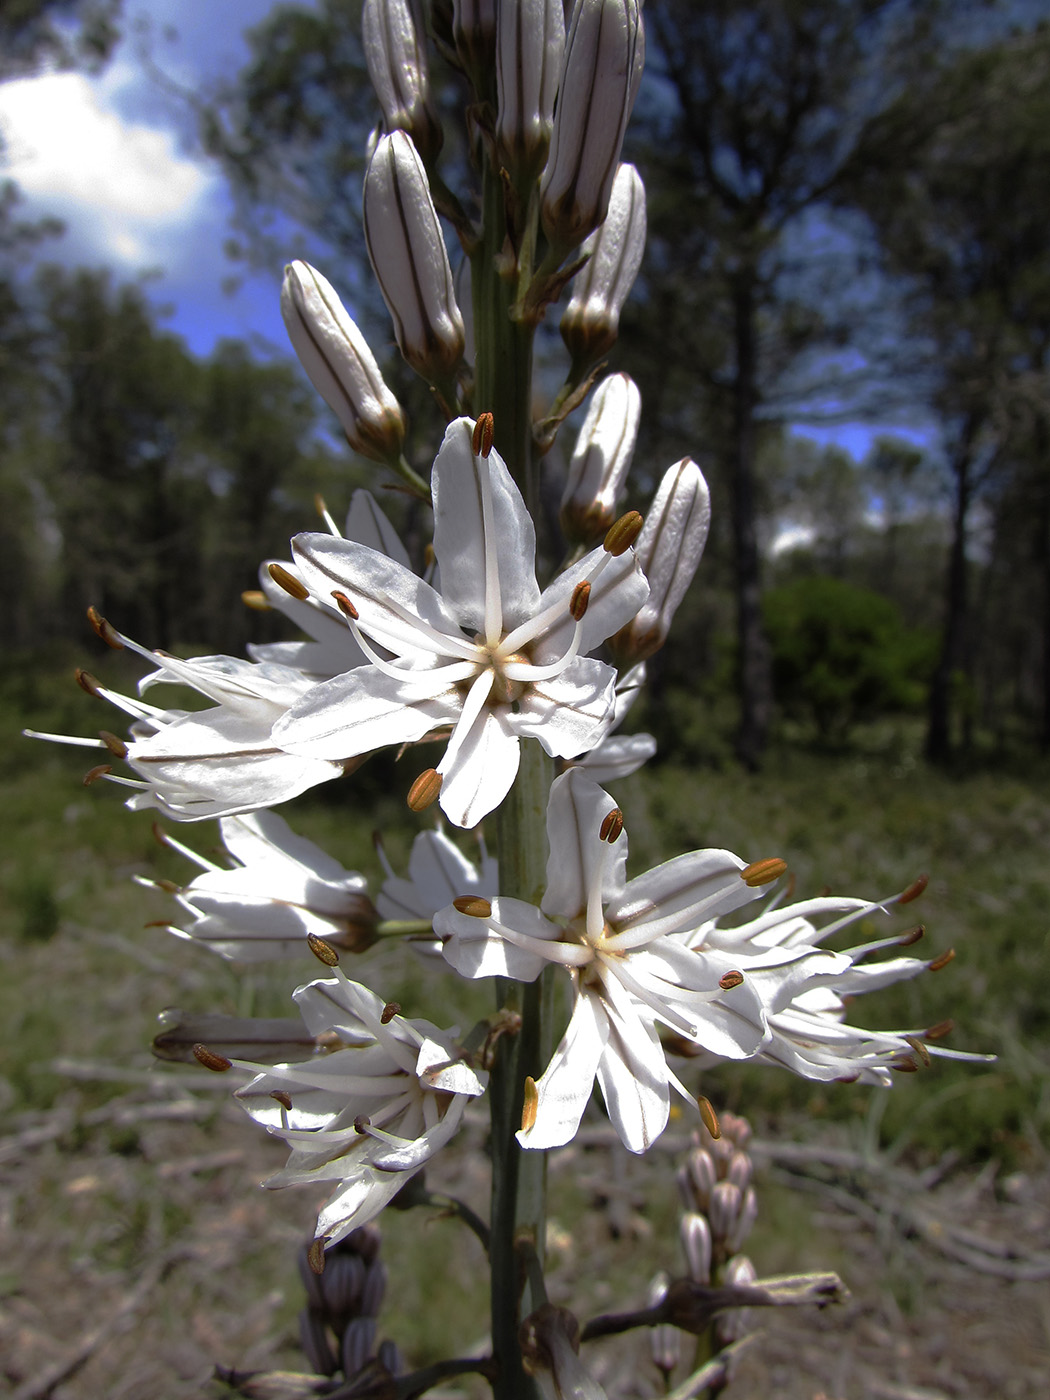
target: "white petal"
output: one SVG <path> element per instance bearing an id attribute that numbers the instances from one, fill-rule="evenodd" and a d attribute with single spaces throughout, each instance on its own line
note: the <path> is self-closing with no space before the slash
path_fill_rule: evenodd
<path id="1" fill-rule="evenodd" d="M 518 739 L 505 720 L 501 709 L 485 711 L 465 736 L 448 768 L 439 767 L 443 779 L 439 799 L 442 810 L 456 826 L 472 828 L 502 802 L 513 783 L 518 770 L 520 756 Z"/>
<path id="2" fill-rule="evenodd" d="M 455 721 L 458 695 L 454 690 L 431 696 L 421 692 L 419 686 L 401 683 L 368 665 L 315 686 L 274 728 L 272 740 L 290 753 L 338 761 L 383 747 L 419 740 L 432 729 Z"/>
<path id="3" fill-rule="evenodd" d="M 611 895 L 623 888 L 628 846 L 626 835 L 621 835 L 612 847 L 600 840 L 599 831 L 605 818 L 617 804 L 579 769 L 571 769 L 552 783 L 548 805 L 547 824 L 549 855 L 547 866 L 547 888 L 542 901 L 543 912 L 551 916 L 572 919 L 586 911 L 590 888 L 596 880 L 601 881 L 604 895 Z"/>
<path id="4" fill-rule="evenodd" d="M 462 975 L 472 979 L 491 976 L 502 976 L 521 981 L 533 982 L 549 961 L 528 947 L 529 940 L 544 943 L 557 939 L 562 931 L 545 919 L 539 909 L 520 900 L 504 897 L 492 900 L 492 919 L 520 936 L 521 944 L 508 941 L 484 919 L 462 914 L 451 905 L 434 915 L 434 931 L 444 939 L 444 955 L 448 963 Z"/>
<path id="5" fill-rule="evenodd" d="M 364 489 L 357 489 L 352 496 L 344 531 L 346 538 L 362 544 L 387 556 L 407 569 L 411 568 L 409 557 L 396 531 L 372 494 Z"/>
<path id="6" fill-rule="evenodd" d="M 749 888 L 739 876 L 746 864 L 730 851 L 711 849 L 683 854 L 652 869 L 631 881 L 621 895 L 609 904 L 606 916 L 619 932 L 621 943 L 613 942 L 612 947 L 636 946 L 658 933 L 664 935 L 690 928 L 761 896 L 761 890 Z"/>
<path id="7" fill-rule="evenodd" d="M 631 1004 L 630 999 L 619 990 L 615 977 L 610 974 L 604 979 L 607 991 L 606 1008 L 610 1024 L 608 1041 L 599 1062 L 597 1077 L 610 1118 L 625 1146 L 634 1153 L 644 1152 L 665 1128 L 669 1114 L 668 1072 L 658 1033 L 651 1015 Z"/>
<path id="8" fill-rule="evenodd" d="M 634 773 L 655 754 L 657 748 L 656 739 L 651 735 L 643 733 L 627 736 L 608 736 L 576 762 L 592 780 L 598 783 L 612 782 Z"/>
<path id="9" fill-rule="evenodd" d="M 578 994 L 571 1019 L 561 1043 L 537 1085 L 538 1101 L 535 1119 L 530 1129 L 519 1131 L 516 1135 L 522 1147 L 544 1149 L 562 1146 L 574 1137 L 590 1098 L 598 1065 L 609 1034 L 608 1018 L 599 999 L 585 992 Z"/>
<path id="10" fill-rule="evenodd" d="M 569 601 L 577 583 L 594 572 L 600 561 L 608 561 L 592 587 L 582 625 L 581 655 L 592 650 L 630 621 L 645 602 L 649 592 L 648 583 L 638 567 L 632 549 L 617 557 L 610 557 L 599 547 L 556 578 L 543 593 L 540 603 L 542 610 L 565 601 L 555 620 L 533 644 L 533 658 L 538 663 L 543 664 L 566 652 L 575 626 L 568 609 Z"/>
<path id="11" fill-rule="evenodd" d="M 512 715 L 509 721 L 521 736 L 538 738 L 546 751 L 553 756 L 570 758 L 593 747 L 606 733 L 613 713 L 615 674 L 612 668 L 596 660 L 578 657 L 556 677 L 529 685 L 521 698 L 519 713 Z"/>

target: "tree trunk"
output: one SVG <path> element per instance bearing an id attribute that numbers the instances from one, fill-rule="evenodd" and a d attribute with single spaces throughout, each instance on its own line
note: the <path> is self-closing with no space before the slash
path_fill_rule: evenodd
<path id="1" fill-rule="evenodd" d="M 736 371 L 732 387 L 732 425 L 729 462 L 732 487 L 732 511 L 737 612 L 739 727 L 736 740 L 736 755 L 751 771 L 758 768 L 766 745 L 772 712 L 772 678 L 770 648 L 764 632 L 761 613 L 761 570 L 757 539 L 754 479 L 756 386 L 756 318 L 754 278 L 749 270 L 736 277 L 732 288 L 736 350 Z"/>
<path id="2" fill-rule="evenodd" d="M 972 416 L 966 423 L 952 461 L 955 495 L 953 515 L 953 531 L 946 578 L 945 603 L 941 650 L 930 688 L 925 753 L 930 762 L 945 763 L 952 756 L 952 701 L 956 678 L 967 671 L 968 589 L 966 550 L 970 509 L 973 495 L 972 468 L 973 447 L 977 430 L 977 420 Z"/>

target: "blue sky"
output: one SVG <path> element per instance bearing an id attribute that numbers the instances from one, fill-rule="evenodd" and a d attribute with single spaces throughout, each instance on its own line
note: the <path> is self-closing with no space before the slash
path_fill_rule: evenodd
<path id="1" fill-rule="evenodd" d="M 154 303 L 170 312 L 164 320 L 197 352 L 207 354 L 222 336 L 248 338 L 259 349 L 282 355 L 290 353 L 278 309 L 280 267 L 247 276 L 224 257 L 230 204 L 219 170 L 198 150 L 186 106 L 157 87 L 142 58 L 147 46 L 154 62 L 181 86 L 198 89 L 237 70 L 249 53 L 242 34 L 274 8 L 275 0 L 223 0 L 221 28 L 215 26 L 216 0 L 125 0 L 125 38 L 102 74 L 52 73 L 0 85 L 0 125 L 6 145 L 0 168 L 20 185 L 29 215 L 55 214 L 66 223 L 66 235 L 48 246 L 47 256 L 67 264 L 109 265 L 120 280 L 153 273 L 148 285 Z M 821 443 L 836 442 L 859 457 L 888 425 L 852 424 L 794 430 Z M 891 430 L 921 440 L 923 431 L 893 426 Z M 223 285 L 235 274 L 243 281 L 233 295 Z"/>

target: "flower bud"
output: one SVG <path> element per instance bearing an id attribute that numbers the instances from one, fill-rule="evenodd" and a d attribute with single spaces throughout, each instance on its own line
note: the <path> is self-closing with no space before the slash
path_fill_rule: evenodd
<path id="1" fill-rule="evenodd" d="M 362 40 L 368 71 L 380 105 L 386 131 L 403 130 L 410 135 L 424 159 L 429 162 L 436 157 L 443 141 L 442 126 L 429 101 L 429 84 L 425 46 L 425 28 L 417 0 L 365 0 L 362 12 Z"/>
<path id="2" fill-rule="evenodd" d="M 692 459 L 685 458 L 667 471 L 656 494 L 636 546 L 637 557 L 650 586 L 650 595 L 634 619 L 609 642 L 620 664 L 634 664 L 651 656 L 664 644 L 675 612 L 696 572 L 705 545 L 710 523 L 710 496 L 702 474 Z"/>
<path id="3" fill-rule="evenodd" d="M 650 1353 L 654 1365 L 667 1377 L 675 1370 L 681 1358 L 680 1335 L 677 1329 L 667 1324 L 661 1324 L 649 1329 Z M 648 1290 L 647 1300 L 650 1307 L 655 1307 L 662 1303 L 667 1294 L 670 1278 L 665 1272 L 661 1271 L 651 1280 Z"/>
<path id="4" fill-rule="evenodd" d="M 287 266 L 281 294 L 281 311 L 292 345 L 312 384 L 339 418 L 351 446 L 364 456 L 386 463 L 400 456 L 407 427 L 401 407 L 385 383 L 371 350 L 330 283 L 306 262 L 297 261 Z"/>
<path id="5" fill-rule="evenodd" d="M 735 1255 L 742 1247 L 753 1227 L 758 1213 L 757 1195 L 753 1187 L 749 1186 L 743 1194 L 735 1225 L 725 1238 L 728 1252 Z"/>
<path id="6" fill-rule="evenodd" d="M 644 59 L 644 33 L 638 0 L 577 0 L 568 34 L 551 139 L 550 152 L 541 184 L 541 212 L 544 231 L 555 249 L 568 253 L 582 242 L 605 219 L 624 134 L 639 83 Z"/>
<path id="7" fill-rule="evenodd" d="M 742 1193 L 735 1184 L 724 1180 L 716 1183 L 711 1193 L 707 1213 L 714 1241 L 724 1243 L 728 1240 L 736 1225 L 742 1205 Z"/>
<path id="8" fill-rule="evenodd" d="M 399 347 L 408 364 L 431 384 L 447 380 L 463 357 L 464 326 L 454 293 L 449 261 L 423 164 L 410 138 L 403 131 L 395 131 L 379 140 L 365 177 L 363 209 L 365 234 L 370 260 L 392 318 Z"/>
<path id="9" fill-rule="evenodd" d="M 724 1345 L 742 1338 L 749 1332 L 752 1308 L 733 1308 L 725 1311 L 716 1321 L 717 1334 L 720 1341 Z M 724 1275 L 724 1283 L 731 1287 L 751 1287 L 757 1281 L 757 1272 L 749 1257 L 742 1255 L 736 1255 L 727 1262 Z"/>
<path id="10" fill-rule="evenodd" d="M 581 429 L 571 461 L 561 503 L 560 521 L 567 540 L 573 543 L 589 544 L 609 529 L 616 517 L 616 510 L 637 437 L 641 406 L 640 392 L 627 374 L 619 373 L 608 377 L 597 387 Z"/>
<path id="11" fill-rule="evenodd" d="M 717 1179 L 716 1167 L 710 1152 L 702 1148 L 696 1148 L 691 1151 L 687 1160 L 688 1169 L 697 1208 L 706 1211 L 711 1192 Z"/>
<path id="12" fill-rule="evenodd" d="M 536 176 L 545 164 L 550 146 L 555 102 L 564 55 L 565 30 L 562 0 L 521 0 L 516 4 L 499 6 L 497 38 L 497 109 L 496 136 L 500 157 L 513 178 L 527 182 Z"/>
<path id="13" fill-rule="evenodd" d="M 497 40 L 497 0 L 454 0 L 452 34 L 457 54 L 474 85 L 478 97 L 482 98 L 490 78 L 495 57 Z"/>
<path id="14" fill-rule="evenodd" d="M 680 1236 L 689 1276 L 696 1282 L 703 1284 L 710 1282 L 712 1258 L 712 1240 L 710 1226 L 705 1216 L 694 1212 L 689 1212 L 682 1216 L 680 1224 Z"/>
<path id="15" fill-rule="evenodd" d="M 646 205 L 644 183 L 633 165 L 620 163 L 613 183 L 607 215 L 600 227 L 586 240 L 581 251 L 590 255 L 588 261 L 573 281 L 571 298 L 560 323 L 562 338 L 574 359 L 583 363 L 591 363 L 607 353 L 616 341 L 620 314 L 640 267 L 646 236 Z"/>

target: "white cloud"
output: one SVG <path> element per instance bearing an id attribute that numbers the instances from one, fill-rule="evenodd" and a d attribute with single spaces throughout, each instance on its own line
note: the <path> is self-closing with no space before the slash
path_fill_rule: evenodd
<path id="1" fill-rule="evenodd" d="M 35 210 L 57 214 L 68 223 L 72 237 L 106 259 L 131 265 L 166 260 L 168 238 L 203 214 L 202 205 L 214 186 L 214 175 L 179 151 L 174 133 L 161 127 L 123 120 L 110 104 L 115 93 L 135 77 L 118 65 L 101 80 L 74 73 L 53 73 L 0 85 L 0 128 L 5 142 L 4 173 L 17 181 Z"/>

